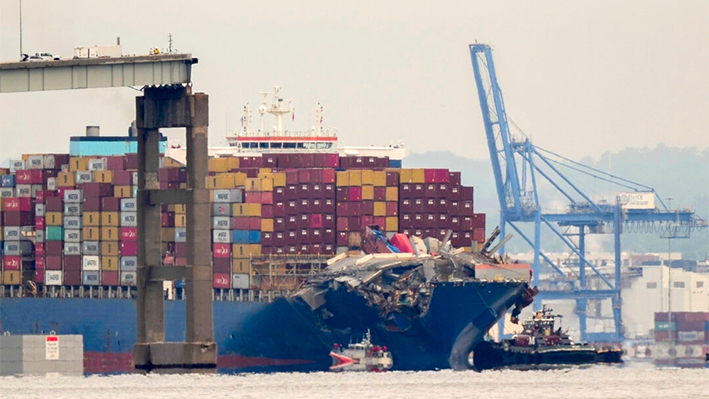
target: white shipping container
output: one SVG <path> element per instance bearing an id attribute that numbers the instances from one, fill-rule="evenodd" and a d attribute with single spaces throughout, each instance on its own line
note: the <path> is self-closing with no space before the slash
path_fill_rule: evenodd
<path id="1" fill-rule="evenodd" d="M 76 47 L 74 50 L 74 58 L 109 58 L 122 57 L 122 50 L 121 45 L 95 45 L 91 46 Z"/>
<path id="2" fill-rule="evenodd" d="M 229 217 L 224 217 L 216 216 L 211 219 L 213 219 L 212 228 L 215 230 L 229 230 L 231 225 L 231 218 Z"/>
<path id="3" fill-rule="evenodd" d="M 28 184 L 22 184 L 16 186 L 16 193 L 18 197 L 23 198 L 31 198 L 32 196 L 32 186 Z"/>
<path id="4" fill-rule="evenodd" d="M 15 192 L 14 188 L 0 188 L 0 198 L 7 198 L 14 197 Z"/>
<path id="5" fill-rule="evenodd" d="M 182 243 L 186 242 L 186 228 L 175 228 L 175 242 L 180 242 Z"/>
<path id="6" fill-rule="evenodd" d="M 68 190 L 64 191 L 64 201 L 67 203 L 82 203 L 83 201 L 83 191 L 81 190 Z"/>
<path id="7" fill-rule="evenodd" d="M 58 169 L 57 166 L 61 166 L 56 164 L 56 159 L 55 155 L 51 154 L 48 154 L 43 156 L 43 160 L 44 166 L 47 169 Z"/>
<path id="8" fill-rule="evenodd" d="M 231 241 L 231 231 L 229 230 L 213 230 L 213 242 L 216 243 L 230 243 Z"/>
<path id="9" fill-rule="evenodd" d="M 127 257 L 121 257 L 121 271 L 136 271 L 137 269 L 137 257 L 133 256 L 129 256 Z"/>
<path id="10" fill-rule="evenodd" d="M 20 241 L 5 241 L 3 247 L 4 247 L 3 252 L 6 256 L 20 256 L 21 254 Z"/>
<path id="11" fill-rule="evenodd" d="M 6 241 L 19 241 L 21 238 L 20 227 L 12 226 L 5 226 L 3 229 L 3 240 Z"/>
<path id="12" fill-rule="evenodd" d="M 44 156 L 42 155 L 30 155 L 27 160 L 28 162 L 28 169 L 44 169 Z"/>
<path id="13" fill-rule="evenodd" d="M 81 216 L 82 212 L 82 205 L 77 203 L 66 203 L 64 207 L 64 215 L 67 216 Z"/>
<path id="14" fill-rule="evenodd" d="M 45 271 L 45 279 L 44 284 L 49 286 L 62 285 L 63 281 L 62 276 L 62 271 L 56 270 L 49 270 Z"/>
<path id="15" fill-rule="evenodd" d="M 136 227 L 137 225 L 137 212 L 121 212 L 121 218 L 120 225 L 123 227 Z"/>
<path id="16" fill-rule="evenodd" d="M 25 161 L 23 160 L 10 160 L 9 163 L 10 172 L 14 175 L 17 170 L 24 170 L 25 168 Z"/>
<path id="17" fill-rule="evenodd" d="M 32 198 L 36 198 L 38 192 L 43 190 L 44 189 L 43 185 L 39 184 L 35 184 L 31 185 L 31 196 Z"/>
<path id="18" fill-rule="evenodd" d="M 79 216 L 65 216 L 63 220 L 64 228 L 67 229 L 81 229 L 82 227 L 82 218 Z"/>
<path id="19" fill-rule="evenodd" d="M 100 260 L 98 256 L 90 255 L 84 255 L 82 259 L 82 270 L 89 271 L 99 271 L 100 269 Z"/>
<path id="20" fill-rule="evenodd" d="M 47 190 L 52 191 L 56 191 L 57 189 L 57 184 L 56 179 L 55 177 L 51 177 L 47 179 Z"/>
<path id="21" fill-rule="evenodd" d="M 130 272 L 122 271 L 120 275 L 121 285 L 128 286 L 134 286 L 136 283 L 136 272 Z"/>
<path id="22" fill-rule="evenodd" d="M 213 204 L 212 215 L 215 216 L 231 216 L 231 204 L 223 203 L 215 203 Z"/>
<path id="23" fill-rule="evenodd" d="M 133 172 L 132 175 L 132 184 L 133 186 L 137 186 L 138 184 L 138 172 Z"/>
<path id="24" fill-rule="evenodd" d="M 74 243 L 68 242 L 64 244 L 64 255 L 81 255 L 81 244 L 79 243 Z"/>
<path id="25" fill-rule="evenodd" d="M 85 171 L 77 171 L 76 174 L 76 183 L 79 184 L 84 183 L 88 183 L 92 182 L 92 176 L 91 172 Z"/>
<path id="26" fill-rule="evenodd" d="M 39 203 L 37 204 L 35 204 L 35 213 L 37 217 L 44 217 L 45 215 L 45 204 Z"/>
<path id="27" fill-rule="evenodd" d="M 85 271 L 81 274 L 83 274 L 83 285 L 91 285 L 93 286 L 100 285 L 100 279 L 99 272 L 97 271 Z"/>
<path id="28" fill-rule="evenodd" d="M 85 255 L 99 255 L 100 249 L 99 243 L 96 241 L 84 241 L 82 244 L 82 253 Z"/>
<path id="29" fill-rule="evenodd" d="M 44 242 L 45 232 L 44 230 L 37 230 L 35 233 L 35 242 L 40 243 Z"/>
<path id="30" fill-rule="evenodd" d="M 232 277 L 232 288 L 239 289 L 249 289 L 250 285 L 250 275 L 248 274 L 233 274 Z"/>
<path id="31" fill-rule="evenodd" d="M 81 230 L 79 229 L 64 229 L 64 241 L 67 242 L 80 243 L 81 241 Z"/>
<path id="32" fill-rule="evenodd" d="M 136 199 L 132 198 L 123 198 L 125 199 L 121 199 L 121 211 L 124 212 L 128 211 L 133 212 L 137 211 L 137 204 Z"/>
<path id="33" fill-rule="evenodd" d="M 107 158 L 96 158 L 92 159 L 89 159 L 88 168 L 89 171 L 102 171 L 106 170 L 107 166 Z"/>

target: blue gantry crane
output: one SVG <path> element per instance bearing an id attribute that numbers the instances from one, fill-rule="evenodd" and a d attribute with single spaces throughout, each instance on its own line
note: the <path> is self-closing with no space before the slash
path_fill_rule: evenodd
<path id="1" fill-rule="evenodd" d="M 692 231 L 708 226 L 706 222 L 690 210 L 670 210 L 652 188 L 592 168 L 536 146 L 523 134 L 512 134 L 494 65 L 491 47 L 484 44 L 471 44 L 469 47 L 499 201 L 501 237 L 505 237 L 505 231 L 508 226 L 534 248 L 533 285 L 539 284 L 541 262 L 545 262 L 559 274 L 560 278 L 571 282 L 568 290 L 541 290 L 538 299 L 574 299 L 576 303 L 582 341 L 619 341 L 623 339 L 621 312 L 621 250 L 620 237 L 624 230 L 651 232 L 660 232 L 664 238 L 687 238 Z M 612 277 L 604 275 L 586 257 L 586 234 L 612 232 L 614 238 L 614 273 Z M 552 261 L 541 249 L 542 228 L 547 229 L 578 257 L 578 272 L 570 276 Z M 616 196 L 612 202 L 595 201 L 567 176 L 564 171 L 581 173 L 618 186 L 629 193 Z M 586 309 L 588 300 L 608 300 L 612 301 L 615 331 L 611 333 L 588 333 Z M 542 181 L 548 182 L 568 203 L 564 210 L 544 210 L 538 187 Z M 602 281 L 602 288 L 590 287 L 587 267 Z M 533 233 L 526 232 L 520 225 L 526 223 L 533 224 Z M 569 236 L 576 236 L 576 243 Z"/>

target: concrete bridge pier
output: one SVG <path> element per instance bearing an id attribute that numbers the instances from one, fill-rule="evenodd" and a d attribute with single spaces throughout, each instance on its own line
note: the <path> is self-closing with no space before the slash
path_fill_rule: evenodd
<path id="1" fill-rule="evenodd" d="M 136 124 L 138 131 L 138 235 L 139 245 L 137 275 L 138 296 L 137 301 L 138 332 L 135 350 L 135 365 L 138 372 L 179 373 L 208 373 L 216 371 L 217 347 L 214 341 L 213 320 L 210 220 L 210 200 L 206 182 L 208 163 L 208 95 L 200 93 L 192 94 L 190 86 L 175 85 L 145 88 L 143 97 L 136 97 Z M 186 127 L 187 165 L 188 181 L 186 190 L 161 190 L 159 179 L 159 128 L 171 128 Z M 163 266 L 161 246 L 161 204 L 186 204 L 188 266 Z M 165 342 L 165 325 L 163 281 L 186 279 L 186 342 Z"/>

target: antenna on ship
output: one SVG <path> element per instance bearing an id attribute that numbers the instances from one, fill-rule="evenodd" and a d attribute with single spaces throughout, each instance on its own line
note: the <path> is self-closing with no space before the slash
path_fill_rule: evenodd
<path id="1" fill-rule="evenodd" d="M 264 129 L 265 129 L 264 125 L 265 121 L 265 115 L 267 108 L 267 96 L 271 93 L 267 92 L 261 92 L 257 93 L 263 95 L 263 99 L 261 105 L 259 106 L 260 122 L 260 129 L 257 135 L 260 136 L 265 136 Z"/>
<path id="2" fill-rule="evenodd" d="M 319 102 L 316 109 L 316 113 L 315 136 L 320 137 L 322 134 L 322 120 L 323 108 Z"/>
<path id="3" fill-rule="evenodd" d="M 283 104 L 283 99 L 279 97 L 280 87 L 278 86 L 274 86 L 273 103 L 268 112 L 272 114 L 276 117 L 275 135 L 283 135 L 285 130 L 284 128 L 283 117 L 284 114 L 292 113 L 293 109 L 291 105 L 292 100 L 288 100 L 288 104 L 286 105 Z"/>
<path id="4" fill-rule="evenodd" d="M 251 113 L 249 103 L 247 103 L 244 107 L 244 114 L 242 118 L 242 122 L 244 133 L 247 135 L 251 135 Z"/>

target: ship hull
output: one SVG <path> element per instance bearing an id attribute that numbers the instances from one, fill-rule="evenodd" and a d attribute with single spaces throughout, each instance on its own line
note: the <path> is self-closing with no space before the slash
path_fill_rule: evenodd
<path id="1" fill-rule="evenodd" d="M 527 287 L 524 283 L 490 283 L 476 282 L 440 283 L 435 287 L 428 310 L 420 317 L 406 317 L 404 313 L 397 313 L 395 317 L 384 320 L 377 309 L 367 304 L 362 297 L 342 287 L 328 291 L 326 307 L 314 311 L 300 299 L 279 299 L 272 303 L 214 301 L 214 323 L 215 341 L 218 346 L 218 370 L 223 372 L 326 371 L 332 363 L 329 354 L 333 343 L 354 342 L 370 329 L 373 342 L 388 348 L 394 358 L 394 370 L 428 370 L 454 367 L 452 354 L 457 349 L 468 352 L 482 337 L 483 333 L 499 319 L 505 311 L 516 303 Z M 136 302 L 128 299 L 48 298 L 1 298 L 0 303 L 1 331 L 16 334 L 80 334 L 84 336 L 85 356 L 85 373 L 131 372 L 133 368 L 132 352 L 136 341 Z M 180 341 L 184 339 L 185 323 L 185 306 L 183 301 L 165 301 L 166 341 Z"/>

